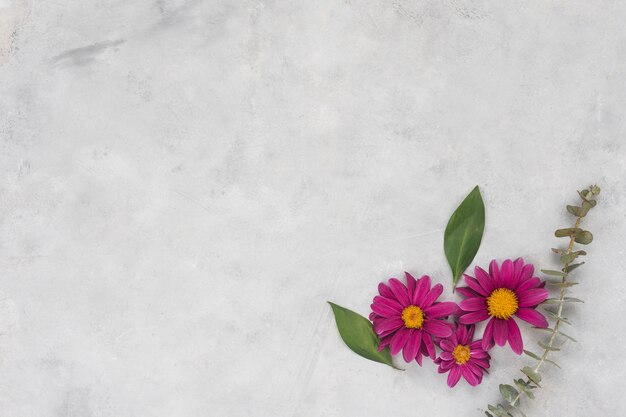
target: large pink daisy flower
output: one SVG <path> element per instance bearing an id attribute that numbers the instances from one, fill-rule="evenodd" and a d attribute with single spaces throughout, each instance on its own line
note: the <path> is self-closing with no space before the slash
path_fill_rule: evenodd
<path id="1" fill-rule="evenodd" d="M 525 265 L 520 257 L 514 261 L 505 260 L 500 268 L 495 260 L 491 261 L 488 273 L 479 267 L 475 268 L 476 279 L 464 274 L 465 281 L 468 286 L 457 289 L 466 299 L 461 302 L 459 306 L 464 311 L 459 320 L 461 324 L 471 324 L 490 319 L 485 329 L 482 340 L 482 346 L 484 350 L 488 350 L 496 344 L 502 346 L 508 341 L 513 351 L 518 355 L 523 352 L 523 343 L 519 327 L 514 319 L 514 316 L 537 327 L 546 328 L 548 324 L 546 318 L 540 313 L 534 309 L 547 298 L 549 294 L 547 290 L 543 288 L 544 284 L 538 277 L 532 277 L 535 268 L 530 264 Z"/>
<path id="2" fill-rule="evenodd" d="M 482 340 L 473 341 L 474 332 L 475 328 L 474 325 L 467 326 L 459 324 L 455 332 L 448 338 L 436 340 L 442 351 L 441 355 L 434 362 L 439 365 L 438 372 L 441 373 L 449 372 L 447 380 L 447 384 L 451 388 L 457 384 L 461 376 L 471 385 L 475 386 L 481 383 L 483 375 L 489 367 L 490 356 L 482 347 Z"/>
<path id="3" fill-rule="evenodd" d="M 443 322 L 442 318 L 458 312 L 458 306 L 453 302 L 435 302 L 443 290 L 442 284 L 438 284 L 431 288 L 431 278 L 425 275 L 416 281 L 409 273 L 405 273 L 407 285 L 402 284 L 397 278 L 390 278 L 388 286 L 383 283 L 378 284 L 379 296 L 374 297 L 371 307 L 373 311 L 370 315 L 374 330 L 381 340 L 379 350 L 389 346 L 392 355 L 397 355 L 402 349 L 404 360 L 408 363 L 415 359 L 418 364 L 422 365 L 422 354 L 435 359 L 435 349 L 432 337 L 449 337 L 452 333 L 452 323 Z"/>

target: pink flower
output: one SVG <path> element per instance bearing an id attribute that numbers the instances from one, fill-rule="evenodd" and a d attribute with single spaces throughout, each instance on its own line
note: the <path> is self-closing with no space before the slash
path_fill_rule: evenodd
<path id="1" fill-rule="evenodd" d="M 425 275 L 416 281 L 409 273 L 405 273 L 407 285 L 402 284 L 397 278 L 390 278 L 388 286 L 383 283 L 378 284 L 379 296 L 374 297 L 371 307 L 373 311 L 370 315 L 374 330 L 381 340 L 379 351 L 389 346 L 392 355 L 397 355 L 402 349 L 404 360 L 408 363 L 415 359 L 421 367 L 423 354 L 435 359 L 435 348 L 432 337 L 449 337 L 452 333 L 452 323 L 443 322 L 442 318 L 459 312 L 456 302 L 435 302 L 443 290 L 442 284 L 438 284 L 431 288 L 431 278 Z"/>
<path id="2" fill-rule="evenodd" d="M 475 268 L 476 279 L 464 274 L 465 281 L 468 286 L 456 289 L 466 298 L 459 305 L 464 312 L 458 321 L 463 324 L 473 324 L 491 318 L 485 329 L 482 340 L 482 348 L 487 351 L 494 346 L 494 342 L 502 347 L 508 341 L 513 351 L 518 355 L 523 352 L 523 343 L 519 327 L 513 317 L 515 316 L 537 327 L 546 328 L 548 324 L 546 318 L 540 313 L 534 309 L 547 298 L 549 294 L 547 290 L 542 287 L 546 284 L 533 276 L 534 268 L 530 263 L 525 265 L 520 257 L 514 261 L 505 260 L 500 268 L 495 260 L 491 261 L 488 273 L 479 267 Z"/>
<path id="3" fill-rule="evenodd" d="M 482 340 L 473 341 L 474 331 L 474 325 L 465 326 L 460 324 L 455 332 L 450 337 L 438 340 L 438 344 L 443 351 L 434 363 L 439 364 L 438 372 L 441 373 L 449 372 L 447 380 L 447 384 L 451 388 L 457 384 L 461 376 L 471 385 L 475 386 L 481 383 L 483 375 L 489 367 L 490 356 L 482 347 Z"/>

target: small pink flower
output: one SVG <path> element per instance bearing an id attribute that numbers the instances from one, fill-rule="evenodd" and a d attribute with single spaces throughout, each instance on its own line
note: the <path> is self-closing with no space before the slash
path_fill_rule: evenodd
<path id="1" fill-rule="evenodd" d="M 439 364 L 438 372 L 441 373 L 449 372 L 447 380 L 447 384 L 451 388 L 457 384 L 461 376 L 471 385 L 475 386 L 481 383 L 483 375 L 489 367 L 490 356 L 482 347 L 482 340 L 473 341 L 474 331 L 474 325 L 467 326 L 459 324 L 457 330 L 450 337 L 438 340 L 438 344 L 443 351 L 434 363 Z"/>
<path id="2" fill-rule="evenodd" d="M 407 285 L 402 284 L 397 278 L 390 278 L 388 286 L 383 283 L 378 284 L 379 296 L 374 297 L 370 317 L 374 330 L 381 340 L 379 351 L 389 346 L 392 355 L 397 355 L 402 349 L 404 360 L 408 363 L 415 359 L 421 367 L 423 354 L 435 360 L 435 348 L 432 337 L 449 337 L 452 333 L 452 323 L 443 322 L 442 318 L 459 312 L 456 302 L 435 302 L 443 290 L 442 284 L 438 284 L 431 288 L 431 278 L 425 275 L 416 281 L 409 273 L 405 273 Z"/>
<path id="3" fill-rule="evenodd" d="M 468 286 L 456 290 L 466 298 L 459 305 L 464 312 L 460 317 L 459 322 L 463 324 L 473 324 L 491 318 L 484 331 L 482 341 L 482 348 L 487 351 L 494 346 L 494 342 L 500 346 L 504 346 L 508 340 L 509 344 L 514 352 L 519 355 L 523 352 L 523 343 L 519 327 L 513 317 L 515 316 L 537 327 L 546 328 L 548 323 L 545 317 L 534 309 L 547 298 L 549 294 L 547 290 L 542 287 L 546 284 L 536 277 L 532 277 L 534 270 L 533 264 L 525 264 L 520 257 L 514 261 L 505 260 L 500 268 L 495 260 L 491 261 L 488 273 L 479 267 L 475 268 L 476 279 L 464 274 L 465 281 Z"/>

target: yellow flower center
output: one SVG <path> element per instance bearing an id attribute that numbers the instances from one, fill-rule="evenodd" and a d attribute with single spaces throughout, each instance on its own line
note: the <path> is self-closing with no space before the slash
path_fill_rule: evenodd
<path id="1" fill-rule="evenodd" d="M 457 345 L 454 350 L 453 352 L 453 356 L 457 364 L 463 364 L 467 362 L 470 358 L 470 349 L 468 346 L 462 345 Z"/>
<path id="2" fill-rule="evenodd" d="M 407 328 L 421 329 L 424 321 L 424 314 L 420 307 L 411 305 L 407 307 L 402 311 L 402 319 L 404 323 Z"/>
<path id="3" fill-rule="evenodd" d="M 516 294 L 508 288 L 496 288 L 489 296 L 486 301 L 487 303 L 487 308 L 490 315 L 500 319 L 507 319 L 517 312 L 518 308 L 518 302 Z"/>

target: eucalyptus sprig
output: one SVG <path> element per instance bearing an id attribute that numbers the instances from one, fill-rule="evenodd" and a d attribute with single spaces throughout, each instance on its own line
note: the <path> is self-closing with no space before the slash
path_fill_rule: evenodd
<path id="1" fill-rule="evenodd" d="M 542 353 L 538 354 L 524 349 L 525 354 L 537 362 L 535 366 L 526 366 L 520 371 L 524 374 L 524 378 L 514 379 L 514 386 L 509 384 L 501 384 L 499 388 L 503 401 L 494 406 L 490 404 L 485 414 L 490 417 L 514 417 L 514 412 L 523 417 L 527 417 L 520 408 L 520 401 L 523 396 L 533 399 L 535 394 L 533 390 L 540 387 L 541 378 L 540 369 L 545 362 L 561 368 L 556 362 L 548 358 L 551 353 L 561 349 L 555 345 L 557 338 L 567 339 L 576 342 L 574 338 L 566 334 L 560 330 L 561 324 L 571 325 L 570 321 L 563 316 L 563 308 L 564 304 L 584 302 L 580 299 L 566 296 L 567 290 L 579 283 L 568 280 L 571 272 L 575 269 L 584 264 L 584 262 L 573 263 L 576 259 L 587 254 L 582 250 L 574 250 L 575 243 L 586 245 L 592 242 L 593 236 L 591 232 L 580 228 L 582 220 L 597 203 L 596 198 L 600 192 L 600 188 L 596 185 L 578 192 L 581 202 L 579 206 L 566 205 L 567 211 L 576 217 L 574 226 L 570 228 L 559 229 L 555 231 L 555 236 L 569 238 L 569 245 L 565 248 L 555 248 L 551 250 L 559 256 L 559 260 L 563 267 L 559 270 L 542 270 L 542 272 L 553 278 L 546 283 L 559 289 L 559 297 L 547 299 L 542 305 L 548 315 L 554 320 L 553 328 L 534 328 L 548 333 L 546 339 L 538 342 Z"/>

